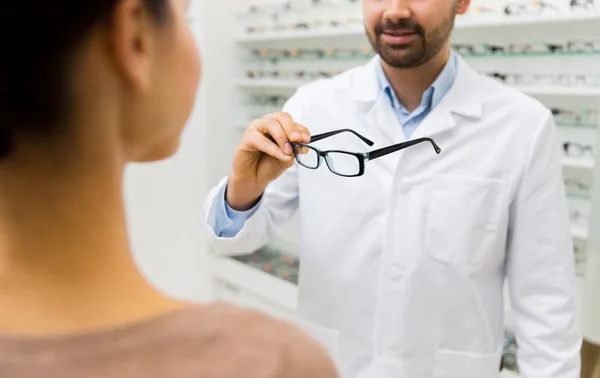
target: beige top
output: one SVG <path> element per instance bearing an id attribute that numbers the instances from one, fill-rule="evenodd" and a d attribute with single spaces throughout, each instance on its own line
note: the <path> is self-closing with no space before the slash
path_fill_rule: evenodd
<path id="1" fill-rule="evenodd" d="M 336 378 L 333 366 L 320 347 L 297 329 L 283 322 L 274 320 L 256 312 L 248 312 L 224 305 L 212 305 L 203 307 L 192 307 L 139 324 L 107 332 L 67 337 L 40 339 L 30 339 L 18 337 L 0 337 L 0 378 L 122 378 L 305 378 Z"/>

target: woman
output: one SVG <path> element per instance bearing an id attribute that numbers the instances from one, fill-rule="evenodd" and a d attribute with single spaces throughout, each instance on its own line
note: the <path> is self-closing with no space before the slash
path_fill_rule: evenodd
<path id="1" fill-rule="evenodd" d="M 181 133 L 192 107 L 200 72 L 199 59 L 185 21 L 187 0 L 33 0 L 27 1 L 7 0 L 0 2 L 0 40 L 3 51 L 0 68 L 0 378 L 52 377 L 299 377 L 303 376 L 334 377 L 333 366 L 314 343 L 288 325 L 222 305 L 195 306 L 164 297 L 145 281 L 132 260 L 126 228 L 122 193 L 123 169 L 127 162 L 155 161 L 169 157 L 177 150 Z"/>

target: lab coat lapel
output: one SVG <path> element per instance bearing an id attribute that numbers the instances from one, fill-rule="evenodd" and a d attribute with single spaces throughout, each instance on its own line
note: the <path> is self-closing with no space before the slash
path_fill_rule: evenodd
<path id="1" fill-rule="evenodd" d="M 352 100 L 356 103 L 360 112 L 364 114 L 368 130 L 377 133 L 382 134 L 382 138 L 378 138 L 378 147 L 389 144 L 399 143 L 406 140 L 402 127 L 395 114 L 389 99 L 385 93 L 379 86 L 376 70 L 376 65 L 380 63 L 380 58 L 376 56 L 357 72 L 353 80 L 350 88 Z"/>
<path id="2" fill-rule="evenodd" d="M 472 69 L 458 56 L 457 75 L 451 89 L 441 101 L 429 114 L 417 128 L 413 134 L 412 139 L 424 137 L 433 137 L 438 134 L 455 128 L 457 125 L 456 115 L 474 118 L 481 118 L 483 111 L 483 98 L 478 88 L 482 87 L 478 82 L 482 78 Z"/>
<path id="3" fill-rule="evenodd" d="M 406 138 L 402 127 L 393 109 L 389 99 L 385 93 L 381 92 L 373 106 L 369 110 L 366 115 L 370 129 L 379 129 L 387 138 L 387 144 L 393 144 L 400 143 L 406 140 Z"/>

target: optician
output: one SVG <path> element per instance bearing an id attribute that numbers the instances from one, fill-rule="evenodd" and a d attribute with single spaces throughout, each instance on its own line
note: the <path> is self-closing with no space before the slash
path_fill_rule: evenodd
<path id="1" fill-rule="evenodd" d="M 300 88 L 280 113 L 263 117 L 250 124 L 236 152 L 232 172 L 213 189 L 206 202 L 206 225 L 216 253 L 227 255 L 251 253 L 271 240 L 298 209 L 301 227 L 301 266 L 299 288 L 299 323 L 326 346 L 345 378 L 393 378 L 397 377 L 476 378 L 497 377 L 503 346 L 503 286 L 507 279 L 514 316 L 522 377 L 578 377 L 581 339 L 576 327 L 573 296 L 574 266 L 567 206 L 554 121 L 551 112 L 537 101 L 475 72 L 459 57 L 451 53 L 449 41 L 456 15 L 467 12 L 469 0 L 363 0 L 366 34 L 378 55 L 366 64 L 331 79 L 320 80 Z M 321 134 L 318 141 L 310 142 L 310 135 Z M 353 132 L 334 132 L 346 128 Z"/>

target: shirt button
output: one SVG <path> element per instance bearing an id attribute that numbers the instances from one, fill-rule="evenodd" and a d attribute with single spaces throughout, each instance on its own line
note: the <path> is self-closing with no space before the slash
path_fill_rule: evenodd
<path id="1" fill-rule="evenodd" d="M 400 191 L 403 194 L 407 195 L 410 191 L 411 190 L 409 185 L 407 184 L 401 184 Z"/>

